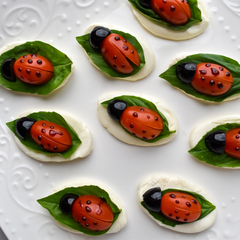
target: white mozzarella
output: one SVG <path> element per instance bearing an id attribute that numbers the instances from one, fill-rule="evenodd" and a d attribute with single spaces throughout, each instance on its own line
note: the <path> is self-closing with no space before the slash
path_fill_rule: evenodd
<path id="1" fill-rule="evenodd" d="M 155 56 L 153 51 L 147 43 L 139 36 L 131 33 L 139 42 L 141 45 L 143 49 L 145 58 L 145 62 L 146 62 L 142 69 L 137 73 L 131 76 L 123 78 L 119 78 L 111 77 L 113 79 L 119 79 L 129 81 L 136 81 L 142 79 L 146 77 L 151 73 L 154 68 L 155 64 Z M 102 26 L 111 29 L 119 30 L 125 32 L 127 32 L 128 31 L 115 26 L 102 23 L 97 23 L 99 24 L 93 24 L 88 27 L 85 31 L 85 35 L 86 34 L 90 33 L 93 29 L 93 28 L 97 26 Z M 92 65 L 102 72 L 97 65 L 96 66 L 88 55 L 84 49 L 84 51 Z M 110 77 L 109 75 L 103 72 L 105 74 Z"/>
<path id="2" fill-rule="evenodd" d="M 176 90 L 177 89 L 189 97 L 193 98 L 193 99 L 201 101 L 206 103 L 215 104 L 219 104 L 223 102 L 231 101 L 239 98 L 240 96 L 240 94 L 236 94 L 229 97 L 225 99 L 221 102 L 217 102 L 205 100 L 200 98 L 198 98 L 192 95 L 187 93 L 181 89 L 177 87 L 173 86 Z M 173 66 L 175 64 L 179 61 L 187 57 L 188 56 L 195 54 L 193 53 L 178 53 L 178 54 L 174 56 L 169 64 L 169 67 Z"/>
<path id="3" fill-rule="evenodd" d="M 165 144 L 171 141 L 176 136 L 178 129 L 178 122 L 176 117 L 173 111 L 164 103 L 158 99 L 153 97 L 147 96 L 143 94 L 135 94 L 127 92 L 108 92 L 101 96 L 98 100 L 97 107 L 98 117 L 102 125 L 114 136 L 120 140 L 124 142 L 132 145 L 141 146 L 157 146 Z M 153 143 L 149 143 L 141 140 L 129 134 L 125 131 L 123 129 L 120 125 L 120 124 L 116 122 L 110 118 L 107 112 L 107 109 L 101 105 L 101 103 L 108 100 L 121 95 L 129 95 L 141 97 L 148 100 L 155 104 L 155 105 L 162 114 L 167 118 L 169 125 L 169 130 L 172 131 L 176 130 L 176 132 L 171 134 L 171 135 L 158 141 Z"/>
<path id="4" fill-rule="evenodd" d="M 16 142 L 19 148 L 27 155 L 37 160 L 44 162 L 57 162 L 70 161 L 79 158 L 83 158 L 89 155 L 91 152 L 93 148 L 92 136 L 90 131 L 88 127 L 79 119 L 76 118 L 68 113 L 60 111 L 55 111 L 58 113 L 62 116 L 71 127 L 75 130 L 79 137 L 82 142 L 75 151 L 69 158 L 64 158 L 58 154 L 54 155 L 46 155 L 40 152 L 35 151 L 29 148 L 22 144 L 20 140 L 14 135 L 14 139 Z M 30 113 L 42 111 L 40 110 L 29 110 L 22 113 L 17 117 L 19 118 L 24 117 L 30 114 Z M 46 108 L 45 110 L 41 110 L 43 111 L 47 111 Z"/>
<path id="5" fill-rule="evenodd" d="M 17 46 L 23 44 L 27 42 L 25 41 L 15 41 L 17 42 L 13 42 L 6 45 L 2 48 L 0 50 L 0 55 L 1 55 L 5 52 L 12 49 Z M 62 88 L 69 80 L 71 77 L 73 73 L 73 71 L 75 67 L 73 63 L 72 63 L 71 67 L 71 71 L 70 73 L 57 88 L 52 91 L 53 92 L 58 89 Z M 32 93 L 29 93 L 19 92 L 25 94 L 31 94 L 32 96 Z M 12 91 L 11 89 L 7 88 L 5 89 Z M 35 41 L 33 40 L 29 40 L 30 42 Z M 33 94 L 37 95 L 39 94 L 35 93 Z M 3 86 L 2 86 L 2 87 L 6 88 Z M 70 57 L 69 58 L 72 60 Z"/>
<path id="6" fill-rule="evenodd" d="M 136 17 L 143 27 L 156 36 L 159 37 L 163 38 L 177 41 L 181 40 L 185 40 L 193 38 L 199 35 L 205 31 L 209 24 L 210 15 L 209 10 L 207 4 L 205 0 L 198 0 L 198 6 L 201 11 L 202 16 L 202 20 L 201 22 L 194 25 L 185 31 L 174 31 L 160 26 L 154 23 L 147 18 L 140 12 L 131 5 L 133 9 L 133 12 Z"/>
<path id="7" fill-rule="evenodd" d="M 159 187 L 163 190 L 172 188 L 176 189 L 189 191 L 198 193 L 208 200 L 209 202 L 213 203 L 213 202 L 209 194 L 200 186 L 186 179 L 179 177 L 163 174 L 157 173 L 159 174 L 153 174 L 148 176 L 141 181 L 138 188 L 138 197 L 139 203 L 143 202 L 143 194 L 148 190 L 152 188 Z M 152 217 L 146 209 L 140 204 L 142 209 L 147 215 L 159 225 L 161 226 L 177 232 L 188 233 L 195 233 L 203 231 L 210 227 L 214 222 L 216 218 L 216 213 L 217 213 L 216 209 L 204 218 L 200 220 L 190 223 L 182 225 L 177 225 L 173 227 L 166 225 Z"/>
<path id="8" fill-rule="evenodd" d="M 98 186 L 103 189 L 108 193 L 110 198 L 114 204 L 116 204 L 118 208 L 122 210 L 118 218 L 114 223 L 106 234 L 115 233 L 119 231 L 126 225 L 127 221 L 126 211 L 124 206 L 120 199 L 110 188 L 98 181 L 90 179 L 74 179 L 68 181 L 61 184 L 55 189 L 54 189 L 53 193 L 55 193 L 69 187 L 77 187 L 89 185 L 94 185 Z M 54 219 L 56 224 L 60 227 L 65 230 L 73 233 L 82 234 L 82 232 L 80 232 L 69 227 L 59 222 Z"/>
<path id="9" fill-rule="evenodd" d="M 228 115 L 224 116 L 218 117 L 214 119 L 207 119 L 202 121 L 195 126 L 192 131 L 189 140 L 190 148 L 191 148 L 195 147 L 205 134 L 211 130 L 219 125 L 225 124 L 228 123 L 240 123 L 240 115 Z M 222 168 L 233 169 L 240 169 L 240 167 L 231 168 L 229 167 L 224 167 Z"/>

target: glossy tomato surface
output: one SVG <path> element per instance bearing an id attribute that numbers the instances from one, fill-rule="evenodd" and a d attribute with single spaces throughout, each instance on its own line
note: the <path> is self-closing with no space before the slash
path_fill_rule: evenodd
<path id="1" fill-rule="evenodd" d="M 134 64 L 138 66 L 140 66 L 140 58 L 138 53 L 134 46 L 120 35 L 112 33 L 105 38 L 101 44 L 101 54 L 106 63 L 112 68 L 117 71 L 123 73 L 130 73 L 134 71 L 133 67 L 131 65 L 128 60 L 129 60 Z"/>
<path id="2" fill-rule="evenodd" d="M 228 130 L 225 134 L 226 138 L 226 142 L 224 152 L 231 156 L 235 158 L 240 159 L 240 128 L 233 128 L 235 129 Z"/>
<path id="3" fill-rule="evenodd" d="M 17 78 L 26 83 L 36 85 L 40 85 L 45 83 L 49 81 L 53 76 L 54 70 L 53 66 L 49 60 L 41 56 L 34 54 L 28 54 L 18 58 L 15 63 L 14 66 L 14 72 Z"/>
<path id="4" fill-rule="evenodd" d="M 202 93 L 206 95 L 210 95 L 215 96 L 221 95 L 227 92 L 231 87 L 233 82 L 233 78 L 230 72 L 225 68 L 220 65 L 211 63 L 201 63 L 196 65 L 196 72 L 192 81 L 191 82 L 191 86 L 192 84 L 193 88 Z"/>
<path id="5" fill-rule="evenodd" d="M 191 10 L 189 5 L 187 1 L 185 0 L 152 0 L 151 3 L 151 8 L 165 21 L 170 23 L 174 25 L 182 25 L 186 24 L 191 17 Z"/>
<path id="6" fill-rule="evenodd" d="M 123 127 L 135 136 L 136 136 L 143 139 L 153 139 L 157 137 L 161 132 L 163 128 L 163 122 L 161 117 L 154 111 L 150 109 L 144 107 L 136 106 L 130 106 L 125 109 L 120 119 L 120 121 Z"/>
<path id="7" fill-rule="evenodd" d="M 112 224 L 114 216 L 111 208 L 105 201 L 98 197 L 93 195 L 85 195 L 78 197 L 74 202 L 72 206 L 72 217 L 80 224 L 85 227 L 95 231 L 102 231 L 108 229 Z"/>
<path id="8" fill-rule="evenodd" d="M 47 151 L 54 152 L 61 152 L 65 151 L 71 147 L 72 143 L 72 139 L 70 134 L 66 129 L 55 123 L 43 120 L 41 120 L 34 123 L 31 128 L 30 131 L 31 136 L 35 142 Z"/>
<path id="9" fill-rule="evenodd" d="M 174 191 L 170 191 L 172 192 L 168 192 L 162 196 L 161 202 L 161 206 L 160 210 L 166 217 L 177 221 L 184 222 L 192 222 L 196 220 L 200 217 L 202 208 L 200 204 L 195 198 L 188 194 L 180 192 Z"/>

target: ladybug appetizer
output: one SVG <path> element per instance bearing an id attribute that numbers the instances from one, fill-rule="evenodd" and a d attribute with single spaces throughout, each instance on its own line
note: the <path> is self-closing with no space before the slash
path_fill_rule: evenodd
<path id="1" fill-rule="evenodd" d="M 209 164 L 219 167 L 233 169 L 240 168 L 240 134 L 240 130 L 239 115 L 227 115 L 212 119 L 205 120 L 195 126 L 192 131 L 189 139 L 191 149 L 189 153 L 198 159 Z"/>
<path id="2" fill-rule="evenodd" d="M 224 67 L 220 65 L 211 63 L 201 63 L 197 64 L 193 63 L 182 63 L 176 66 L 176 70 L 179 80 L 185 83 L 190 83 L 195 90 L 206 95 L 210 95 L 215 96 L 221 95 L 229 91 L 232 86 L 233 82 L 233 78 L 230 72 Z"/>
<path id="3" fill-rule="evenodd" d="M 176 221 L 183 222 L 191 222 L 195 221 L 199 218 L 201 214 L 202 208 L 200 204 L 197 199 L 190 195 L 182 192 L 174 191 L 170 191 L 165 194 L 161 197 L 161 188 L 157 187 L 158 188 L 153 188 L 144 193 L 143 198 L 144 203 L 147 208 L 152 211 L 157 212 L 161 212 L 165 217 Z"/>
<path id="4" fill-rule="evenodd" d="M 51 45 L 40 41 L 33 41 L 23 42 L 18 41 L 5 45 L 0 51 L 0 65 L 1 69 L 0 74 L 0 85 L 5 88 L 12 91 L 30 94 L 45 95 L 62 87 L 66 84 L 71 77 L 74 68 L 73 63 L 68 56 Z"/>
<path id="5" fill-rule="evenodd" d="M 107 110 L 109 115 L 112 119 L 116 121 L 120 121 L 121 125 L 134 136 L 147 140 L 148 139 L 153 139 L 157 137 L 161 133 L 163 129 L 163 123 L 162 119 L 159 114 L 148 108 L 143 107 L 139 106 L 131 106 L 127 107 L 127 102 L 120 100 L 112 100 L 108 105 Z"/>
<path id="6" fill-rule="evenodd" d="M 187 23 L 191 17 L 191 10 L 189 4 L 187 0 L 141 0 L 140 3 L 144 8 L 152 8 L 154 11 L 156 13 L 165 21 L 171 24 L 176 25 L 183 25 Z"/>
<path id="7" fill-rule="evenodd" d="M 44 198 L 37 200 L 42 207 L 48 210 L 55 221 L 56 225 L 67 231 L 78 234 L 85 234 L 95 236 L 106 234 L 115 233 L 121 230 L 126 224 L 127 220 L 126 215 L 126 211 L 119 197 L 110 189 L 105 185 L 98 181 L 89 179 L 74 179 L 62 183 L 56 188 L 54 190 L 52 194 Z"/>
<path id="8" fill-rule="evenodd" d="M 92 195 L 87 195 L 79 196 L 75 194 L 65 194 L 61 199 L 59 206 L 60 210 L 64 213 L 67 214 L 71 213 L 74 220 L 84 227 L 92 230 L 97 232 L 105 230 L 111 227 L 113 223 L 114 216 L 111 207 L 107 204 L 105 199 Z"/>
<path id="9" fill-rule="evenodd" d="M 176 135 L 178 124 L 175 115 L 170 108 L 159 100 L 148 96 L 140 96 L 128 93 L 122 95 L 117 92 L 111 92 L 105 94 L 98 99 L 98 117 L 103 126 L 113 135 L 120 140 L 131 145 L 144 146 L 157 146 L 170 142 Z"/>
<path id="10" fill-rule="evenodd" d="M 196 184 L 186 179 L 179 177 L 174 177 L 163 174 L 153 174 L 143 179 L 139 185 L 138 192 L 138 197 L 143 211 L 153 219 L 159 225 L 178 232 L 189 233 L 195 233 L 203 231 L 210 227 L 214 223 L 216 216 L 215 206 L 211 202 L 211 198 L 206 191 Z M 196 189 L 196 193 L 194 189 Z"/>
<path id="11" fill-rule="evenodd" d="M 65 112 L 61 113 L 44 111 L 25 111 L 18 116 L 18 118 L 10 122 L 6 123 L 7 127 L 14 133 L 14 139 L 21 150 L 29 156 L 37 160 L 45 162 L 60 162 L 73 160 L 79 158 L 83 158 L 89 155 L 93 149 L 92 136 L 88 127 L 79 119 Z"/>
<path id="12" fill-rule="evenodd" d="M 54 69 L 52 64 L 50 61 L 43 57 L 36 54 L 29 54 L 19 57 L 16 61 L 15 58 L 7 59 L 3 62 L 1 66 L 1 70 L 3 77 L 7 80 L 14 82 L 16 81 L 16 77 L 22 81 L 26 83 L 35 85 L 39 85 L 43 84 L 47 82 L 52 78 L 54 73 Z"/>
<path id="13" fill-rule="evenodd" d="M 136 81 L 144 78 L 150 74 L 154 67 L 155 63 L 155 59 L 154 54 L 152 50 L 146 42 L 139 36 L 134 35 L 128 33 L 124 30 L 109 25 L 103 24 L 100 25 L 94 24 L 88 27 L 85 31 L 85 35 L 79 36 L 75 38 L 82 47 L 90 61 L 90 63 L 100 71 L 113 79 L 117 79 L 131 81 Z M 109 29 L 111 26 L 111 30 Z"/>
<path id="14" fill-rule="evenodd" d="M 207 4 L 204 0 L 193 0 L 189 1 L 185 0 L 128 0 L 131 4 L 134 14 L 143 27 L 149 31 L 155 36 L 164 38 L 176 41 L 190 39 L 199 35 L 205 31 L 209 24 L 210 15 Z"/>
<path id="15" fill-rule="evenodd" d="M 72 139 L 70 134 L 66 129 L 55 123 L 44 120 L 37 121 L 31 118 L 25 117 L 18 119 L 15 126 L 17 135 L 24 140 L 26 135 L 29 131 L 32 138 L 40 147 L 47 151 L 59 153 L 59 152 L 63 152 L 70 148 L 72 144 Z"/>

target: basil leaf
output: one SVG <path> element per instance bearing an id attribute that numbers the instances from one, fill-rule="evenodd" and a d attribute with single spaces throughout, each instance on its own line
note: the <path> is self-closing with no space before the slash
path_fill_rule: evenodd
<path id="1" fill-rule="evenodd" d="M 191 10 L 191 17 L 188 22 L 184 25 L 173 25 L 169 23 L 164 21 L 160 16 L 155 13 L 153 9 L 147 9 L 141 6 L 140 2 L 142 1 L 140 0 L 128 0 L 134 8 L 148 19 L 154 23 L 162 27 L 166 28 L 170 30 L 177 31 L 185 31 L 194 25 L 202 21 L 201 15 L 201 11 L 198 7 L 198 5 L 197 0 L 188 0 L 189 5 Z"/>
<path id="2" fill-rule="evenodd" d="M 132 73 L 126 74 L 118 72 L 113 69 L 106 63 L 102 57 L 100 50 L 97 50 L 91 47 L 89 40 L 90 33 L 82 36 L 76 37 L 76 39 L 78 42 L 84 49 L 95 65 L 99 67 L 101 71 L 111 76 L 112 77 L 123 78 L 134 75 L 135 74 L 140 71 L 145 64 L 145 61 L 144 52 L 141 45 L 135 37 L 127 33 L 122 32 L 117 30 L 111 30 L 111 33 L 115 33 L 118 34 L 124 38 L 132 44 L 138 52 L 140 59 L 141 62 L 139 67 L 134 64 L 131 64 L 134 70 Z"/>
<path id="3" fill-rule="evenodd" d="M 126 101 L 128 106 L 139 106 L 148 108 L 156 112 L 161 116 L 163 123 L 163 129 L 160 135 L 157 137 L 153 139 L 144 139 L 134 136 L 128 131 L 124 128 L 123 129 L 132 136 L 137 138 L 143 141 L 152 143 L 155 142 L 159 141 L 159 140 L 167 137 L 176 132 L 176 130 L 172 131 L 170 131 L 168 126 L 168 122 L 166 118 L 157 108 L 153 103 L 143 98 L 134 96 L 126 95 L 121 95 L 123 96 L 118 96 L 116 97 L 101 103 L 106 109 L 110 101 L 117 99 L 121 100 Z"/>
<path id="4" fill-rule="evenodd" d="M 179 88 L 188 94 L 201 99 L 214 102 L 221 102 L 226 99 L 232 96 L 240 93 L 240 66 L 238 62 L 230 58 L 221 55 L 211 54 L 207 54 L 199 53 L 201 54 L 196 54 L 188 56 L 185 58 L 179 61 L 159 76 L 160 77 L 168 81 L 169 83 L 175 87 Z M 226 93 L 222 95 L 218 96 L 210 96 L 202 94 L 196 91 L 191 85 L 191 84 L 184 83 L 179 80 L 176 73 L 176 66 L 181 63 L 183 63 L 184 62 L 190 62 L 198 64 L 201 63 L 205 62 L 218 64 L 224 67 L 230 71 L 232 75 L 233 79 L 233 84 L 230 90 Z"/>
<path id="5" fill-rule="evenodd" d="M 55 219 L 61 223 L 71 228 L 86 234 L 94 236 L 105 234 L 110 228 L 106 230 L 97 232 L 94 231 L 89 229 L 82 226 L 74 220 L 71 214 L 67 215 L 63 213 L 62 212 L 59 207 L 60 199 L 61 201 L 62 196 L 68 193 L 71 193 L 79 195 L 79 196 L 84 195 L 94 195 L 99 197 L 103 197 L 107 200 L 106 201 L 113 211 L 114 217 L 113 223 L 116 221 L 121 211 L 111 200 L 108 193 L 104 190 L 97 186 L 91 185 L 87 186 L 77 187 L 70 187 L 55 193 L 47 197 L 37 200 L 37 201 L 43 208 L 47 209 L 54 219 Z"/>
<path id="6" fill-rule="evenodd" d="M 35 93 L 39 95 L 46 95 L 58 87 L 71 72 L 72 61 L 63 53 L 49 44 L 39 41 L 35 41 L 31 42 L 27 42 L 21 45 L 17 46 L 10 50 L 4 53 L 0 57 L 0 66 L 5 59 L 12 58 L 18 58 L 24 55 L 33 53 L 44 57 L 48 59 L 52 64 L 54 68 L 54 74 L 51 80 L 44 84 L 40 85 L 33 85 L 22 82 L 18 77 L 15 82 L 7 81 L 0 72 L 0 84 L 4 87 L 17 92 L 22 92 L 34 94 Z"/>
<path id="7" fill-rule="evenodd" d="M 39 120 L 44 120 L 56 123 L 65 128 L 70 134 L 72 138 L 72 146 L 67 150 L 61 153 L 57 153 L 49 152 L 40 147 L 32 138 L 29 131 L 29 134 L 28 132 L 24 140 L 19 137 L 16 132 L 15 128 L 15 124 L 18 119 L 15 120 L 11 122 L 5 123 L 14 134 L 21 142 L 22 144 L 36 152 L 40 152 L 46 155 L 54 155 L 58 154 L 62 156 L 63 158 L 67 158 L 70 157 L 81 143 L 81 141 L 78 136 L 74 129 L 69 125 L 61 115 L 55 112 L 35 112 L 26 116 L 34 119 L 38 121 Z"/>
<path id="8" fill-rule="evenodd" d="M 217 167 L 226 167 L 231 168 L 240 167 L 240 160 L 232 157 L 225 153 L 219 154 L 214 153 L 210 151 L 207 147 L 205 143 L 205 136 L 210 132 L 216 130 L 222 130 L 225 132 L 233 128 L 240 128 L 240 124 L 234 123 L 226 123 L 228 124 L 219 125 L 211 130 L 202 137 L 202 138 L 195 147 L 190 150 L 189 151 L 190 154 L 202 161 Z"/>
<path id="9" fill-rule="evenodd" d="M 205 217 L 209 214 L 216 208 L 212 203 L 207 200 L 201 195 L 197 193 L 183 190 L 173 189 L 167 189 L 162 191 L 162 196 L 168 192 L 172 191 L 176 191 L 185 193 L 190 195 L 197 199 L 197 200 L 200 204 L 202 208 L 201 214 L 199 218 L 196 220 L 194 222 L 199 220 Z M 189 224 L 189 222 L 179 222 L 168 218 L 164 216 L 161 212 L 157 213 L 150 210 L 146 208 L 146 207 L 143 200 L 141 203 L 141 204 L 149 213 L 150 214 L 157 220 L 168 226 L 174 227 L 177 225 Z"/>

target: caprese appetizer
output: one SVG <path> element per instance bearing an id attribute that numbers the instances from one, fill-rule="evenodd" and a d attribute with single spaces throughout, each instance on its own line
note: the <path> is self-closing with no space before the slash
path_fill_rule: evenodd
<path id="1" fill-rule="evenodd" d="M 75 179 L 62 184 L 56 189 L 52 195 L 38 200 L 38 203 L 48 210 L 55 220 L 57 225 L 65 230 L 79 234 L 85 234 L 95 236 L 111 233 L 115 233 L 122 229 L 125 225 L 127 220 L 126 217 L 126 213 L 123 205 L 120 200 L 113 191 L 101 183 L 97 181 L 82 179 Z"/>
<path id="2" fill-rule="evenodd" d="M 238 115 L 229 115 L 211 119 L 205 120 L 201 122 L 195 126 L 191 133 L 190 140 L 190 144 L 191 150 L 189 150 L 189 153 L 198 159 L 214 166 L 233 169 L 240 168 L 240 120 L 239 122 L 240 116 Z"/>
<path id="3" fill-rule="evenodd" d="M 67 113 L 60 114 L 55 112 L 50 112 L 42 111 L 36 112 L 32 111 L 28 111 L 21 114 L 18 119 L 7 123 L 7 125 L 14 134 L 16 142 L 20 149 L 28 155 L 33 158 L 40 161 L 53 161 L 58 162 L 74 160 L 74 159 L 86 157 L 92 150 L 92 139 L 91 134 L 87 126 L 74 117 Z"/>
<path id="4" fill-rule="evenodd" d="M 141 206 L 145 213 L 159 225 L 178 232 L 189 233 L 194 233 L 203 231 L 210 227 L 214 223 L 216 216 L 216 207 L 211 203 L 211 199 L 204 189 L 188 180 L 178 177 L 172 177 L 165 174 L 154 174 L 147 177 L 139 184 L 138 195 Z"/>
<path id="5" fill-rule="evenodd" d="M 113 135 L 120 140 L 126 143 L 139 146 L 156 146 L 164 144 L 172 140 L 176 135 L 178 128 L 178 124 L 175 115 L 168 106 L 159 100 L 152 97 L 127 93 L 126 94 L 118 92 L 110 92 L 105 94 L 98 99 L 98 117 L 103 126 Z"/>
<path id="6" fill-rule="evenodd" d="M 173 59 L 168 70 L 167 70 L 159 76 L 166 80 L 171 84 L 189 96 L 196 99 L 207 102 L 216 103 L 233 100 L 234 99 L 239 98 L 240 94 L 239 74 L 240 70 L 240 66 L 238 62 L 230 58 L 221 55 L 211 54 L 204 54 L 200 53 L 200 54 L 191 55 L 187 56 L 184 54 L 180 54 Z"/>
<path id="7" fill-rule="evenodd" d="M 149 31 L 156 36 L 172 40 L 186 40 L 195 37 L 199 35 L 205 31 L 209 24 L 209 13 L 207 3 L 203 0 L 129 0 L 133 9 L 133 13 L 141 24 Z"/>
<path id="8" fill-rule="evenodd" d="M 39 41 L 33 41 L 31 42 L 15 42 L 7 45 L 2 49 L 0 51 L 0 63 L 1 67 L 0 80 L 0 84 L 4 87 L 10 90 L 19 92 L 42 95 L 45 95 L 65 85 L 72 75 L 73 66 L 72 68 L 72 61 L 63 53 L 49 44 Z"/>
<path id="9" fill-rule="evenodd" d="M 116 27 L 111 27 L 103 24 L 99 25 L 94 24 L 89 26 L 85 32 L 85 35 L 77 37 L 76 38 L 78 42 L 83 48 L 90 61 L 97 69 L 106 74 L 112 78 L 120 79 L 124 80 L 133 81 L 139 80 L 146 77 L 153 70 L 155 63 L 154 53 L 144 40 L 139 37 L 131 35 L 130 34 L 117 29 Z"/>

